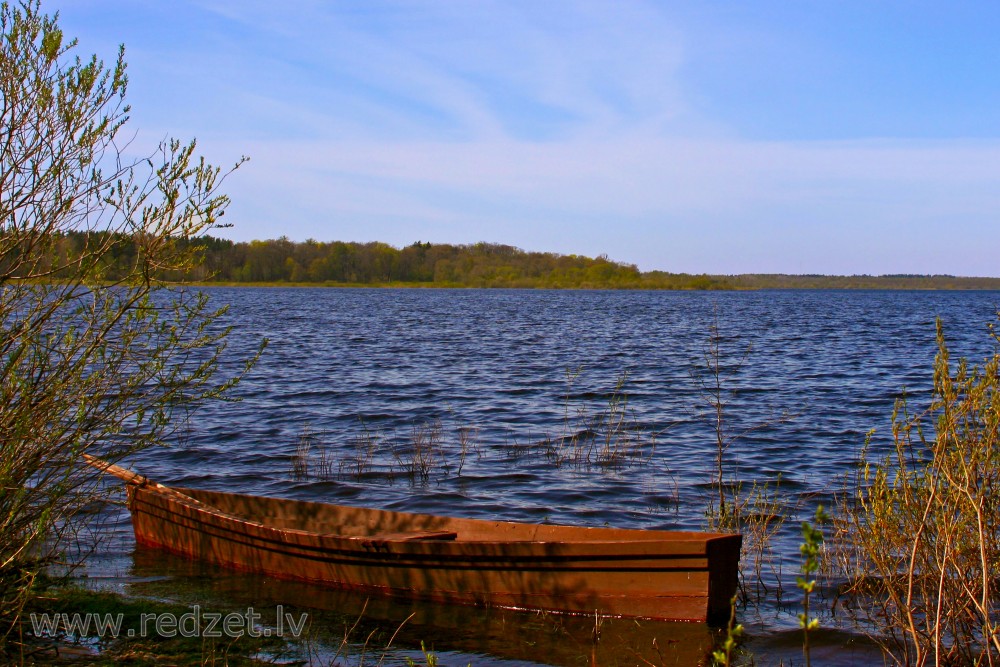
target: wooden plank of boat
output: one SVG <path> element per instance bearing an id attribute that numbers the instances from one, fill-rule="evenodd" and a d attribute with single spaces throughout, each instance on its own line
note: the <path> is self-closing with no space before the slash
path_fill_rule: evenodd
<path id="1" fill-rule="evenodd" d="M 454 603 L 681 621 L 725 620 L 737 584 L 741 536 L 737 534 L 594 528 L 467 519 L 360 508 L 321 503 L 163 486 L 118 466 L 88 456 L 89 463 L 125 481 L 136 542 L 242 570 L 380 594 Z"/>

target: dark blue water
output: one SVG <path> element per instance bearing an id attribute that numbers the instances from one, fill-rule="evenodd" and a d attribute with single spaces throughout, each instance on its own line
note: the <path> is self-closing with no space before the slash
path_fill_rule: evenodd
<path id="1" fill-rule="evenodd" d="M 129 463 L 154 479 L 173 484 L 458 516 L 643 528 L 703 528 L 716 456 L 715 415 L 703 385 L 715 381 L 705 370 L 707 345 L 714 326 L 720 333 L 726 434 L 747 434 L 730 442 L 725 458 L 726 481 L 779 482 L 794 516 L 775 546 L 792 580 L 797 554 L 797 522 L 830 499 L 872 428 L 876 447 L 887 445 L 893 404 L 905 390 L 916 406 L 927 401 L 935 351 L 935 318 L 941 317 L 953 355 L 980 360 L 994 349 L 986 327 L 996 318 L 999 292 L 772 291 L 739 293 L 221 288 L 208 290 L 216 305 L 229 304 L 226 322 L 234 327 L 223 370 L 234 372 L 264 337 L 271 341 L 265 355 L 234 393 L 242 402 L 213 404 L 198 412 L 175 447 L 143 453 Z M 584 452 L 571 443 L 589 442 L 587 428 L 610 406 L 628 428 L 615 442 L 624 456 L 611 461 L 599 454 L 606 439 L 600 432 Z M 793 594 L 788 609 L 765 603 L 756 627 L 762 644 L 794 627 Z M 426 470 L 413 471 L 412 441 L 434 441 L 433 459 Z M 306 470 L 293 471 L 293 457 L 302 441 L 310 443 Z M 107 549 L 130 554 L 131 539 L 123 522 L 121 536 Z M 461 456 L 461 432 L 467 433 L 465 457 Z"/>

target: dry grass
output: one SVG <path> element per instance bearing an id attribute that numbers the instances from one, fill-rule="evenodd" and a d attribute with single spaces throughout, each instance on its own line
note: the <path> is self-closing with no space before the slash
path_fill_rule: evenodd
<path id="1" fill-rule="evenodd" d="M 780 479 L 770 482 L 755 482 L 744 492 L 744 484 L 739 482 L 726 486 L 726 510 L 720 513 L 710 500 L 706 514 L 706 529 L 713 532 L 738 532 L 743 534 L 743 542 L 740 578 L 740 600 L 743 605 L 756 604 L 773 595 L 780 601 L 783 592 L 781 562 L 780 556 L 775 552 L 773 541 L 788 520 L 798 509 L 797 504 L 789 502 L 782 494 Z"/>
<path id="2" fill-rule="evenodd" d="M 547 459 L 558 466 L 569 465 L 580 467 L 596 466 L 616 470 L 651 461 L 655 453 L 657 433 L 641 425 L 634 411 L 629 406 L 629 396 L 625 390 L 629 375 L 628 371 L 621 372 L 604 404 L 595 408 L 588 404 L 572 400 L 573 385 L 583 372 L 580 368 L 566 370 L 566 391 L 564 401 L 562 431 L 558 437 L 547 437 L 539 443 Z"/>
<path id="3" fill-rule="evenodd" d="M 393 456 L 402 473 L 410 479 L 425 482 L 429 481 L 432 472 L 441 467 L 444 461 L 443 428 L 440 419 L 436 419 L 429 422 L 414 424 L 411 429 L 409 438 L 397 443 L 392 450 Z"/>
<path id="4" fill-rule="evenodd" d="M 308 479 L 310 475 L 311 452 L 313 448 L 314 436 L 307 425 L 300 435 L 294 453 L 291 458 L 291 470 L 293 478 L 297 481 Z"/>

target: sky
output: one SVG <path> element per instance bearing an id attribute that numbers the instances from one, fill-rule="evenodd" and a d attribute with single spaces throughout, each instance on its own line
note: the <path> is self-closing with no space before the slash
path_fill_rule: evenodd
<path id="1" fill-rule="evenodd" d="M 277 238 L 385 242 L 400 247 L 419 241 L 442 243 L 496 242 L 531 250 L 608 257 L 649 270 L 702 273 L 940 274 L 1000 277 L 1000 2 L 899 0 L 608 1 L 370 0 L 42 0 L 43 12 L 58 12 L 65 35 L 79 38 L 78 53 L 112 60 L 123 42 L 128 62 L 131 146 L 150 153 L 163 138 L 197 139 L 199 152 L 215 165 L 229 165 L 245 154 L 251 159 L 224 183 L 233 201 L 225 219 L 236 226 L 217 235 L 238 240 Z"/>

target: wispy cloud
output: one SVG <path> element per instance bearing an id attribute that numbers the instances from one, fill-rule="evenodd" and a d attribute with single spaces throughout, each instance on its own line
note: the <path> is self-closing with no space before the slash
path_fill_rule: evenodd
<path id="1" fill-rule="evenodd" d="M 265 81 L 269 71 L 278 71 L 306 105 L 327 103 L 331 133 L 345 126 L 355 133 L 449 140 L 495 139 L 505 136 L 546 139 L 546 128 L 555 137 L 606 132 L 640 123 L 658 124 L 680 116 L 685 106 L 674 75 L 682 60 L 681 37 L 655 9 L 638 5 L 531 3 L 422 4 L 398 3 L 367 12 L 362 4 L 348 11 L 341 5 L 303 3 L 291 12 L 268 3 L 209 3 L 204 8 L 236 26 L 248 39 L 238 49 L 253 62 L 240 68 L 259 72 Z M 283 91 L 268 82 L 269 93 L 284 98 Z M 245 76 L 233 77 L 245 86 Z M 381 113 L 365 113 L 381 107 Z"/>

